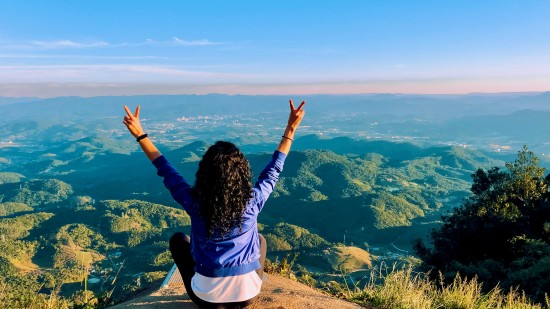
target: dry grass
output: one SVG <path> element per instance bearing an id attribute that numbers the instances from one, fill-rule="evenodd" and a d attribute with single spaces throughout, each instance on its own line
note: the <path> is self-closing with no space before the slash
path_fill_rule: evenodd
<path id="1" fill-rule="evenodd" d="M 461 309 L 521 309 L 550 308 L 550 299 L 547 295 L 545 305 L 533 303 L 527 299 L 524 293 L 514 289 L 507 292 L 503 291 L 497 286 L 485 295 L 482 291 L 482 284 L 475 279 L 462 278 L 457 274 L 452 284 L 446 285 L 434 283 L 424 274 L 414 272 L 411 267 L 403 269 L 392 269 L 388 271 L 381 269 L 376 270 L 362 289 L 356 286 L 347 289 L 346 298 L 362 305 L 370 307 L 382 308 L 425 309 L 429 308 L 438 309 L 444 308 Z"/>

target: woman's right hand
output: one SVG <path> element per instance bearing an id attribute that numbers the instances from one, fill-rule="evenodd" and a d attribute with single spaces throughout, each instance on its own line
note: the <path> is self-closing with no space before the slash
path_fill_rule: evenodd
<path id="1" fill-rule="evenodd" d="M 139 117 L 140 107 L 139 104 L 136 109 L 133 115 L 130 110 L 126 105 L 124 108 L 127 114 L 124 118 L 123 122 L 126 126 L 130 132 L 136 139 L 141 136 L 145 133 L 141 125 Z M 149 138 L 146 135 L 145 138 L 142 138 L 138 141 L 140 146 L 146 155 L 152 163 L 156 159 L 162 155 Z"/>
<path id="2" fill-rule="evenodd" d="M 283 153 L 288 154 L 294 137 L 295 132 L 302 120 L 304 116 L 305 112 L 302 108 L 306 102 L 304 101 L 300 104 L 298 108 L 295 108 L 292 100 L 289 100 L 290 108 L 290 113 L 287 125 L 281 140 L 277 148 L 277 150 Z"/>

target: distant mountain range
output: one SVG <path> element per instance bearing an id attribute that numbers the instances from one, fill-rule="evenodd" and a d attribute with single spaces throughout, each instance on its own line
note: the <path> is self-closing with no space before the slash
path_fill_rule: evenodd
<path id="1" fill-rule="evenodd" d="M 263 96 L 211 94 L 209 95 L 158 95 L 136 96 L 109 96 L 85 98 L 77 97 L 61 97 L 44 99 L 32 98 L 0 98 L 0 113 L 7 116 L 11 121 L 20 120 L 39 120 L 43 119 L 68 121 L 110 117 L 119 117 L 122 105 L 134 106 L 141 105 L 145 116 L 158 120 L 169 119 L 174 116 L 189 116 L 219 114 L 250 114 L 286 111 L 288 96 Z M 526 109 L 545 111 L 550 111 L 550 91 L 544 93 L 488 95 L 462 95 L 444 96 L 387 94 L 369 95 L 313 95 L 303 97 L 309 101 L 307 108 L 311 114 L 328 113 L 337 115 L 355 113 L 365 113 L 378 116 L 389 115 L 396 117 L 410 117 L 435 120 L 452 119 L 467 116 L 494 114 L 503 115 Z M 297 102 L 302 98 L 294 98 Z"/>
<path id="2" fill-rule="evenodd" d="M 129 140 L 121 121 L 124 112 L 121 107 L 126 104 L 132 108 L 141 104 L 143 122 L 151 134 L 162 139 L 162 143 L 171 148 L 178 148 L 194 140 L 213 141 L 217 139 L 229 139 L 252 150 L 248 145 L 259 147 L 263 144 L 271 143 L 283 126 L 288 112 L 287 96 L 178 95 L 82 98 L 78 97 L 65 97 L 45 99 L 22 99 L 0 98 L 0 113 L 3 117 L 0 127 L 0 147 L 19 145 L 37 148 L 48 142 L 67 141 L 71 143 L 90 136 L 113 139 L 124 144 Z M 550 129 L 550 92 L 522 94 L 466 95 L 439 96 L 382 94 L 374 95 L 317 95 L 306 97 L 308 101 L 302 134 L 314 134 L 332 137 L 344 136 L 358 138 L 410 142 L 425 146 L 436 145 L 464 145 L 480 149 L 513 152 L 526 144 L 539 153 L 550 154 L 550 141 L 547 133 Z"/>

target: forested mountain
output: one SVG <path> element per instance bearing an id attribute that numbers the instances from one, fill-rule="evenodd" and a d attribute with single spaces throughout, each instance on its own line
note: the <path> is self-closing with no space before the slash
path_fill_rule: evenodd
<path id="1" fill-rule="evenodd" d="M 36 280 L 48 282 L 47 289 L 59 289 L 67 295 L 77 290 L 85 275 L 99 279 L 103 284 L 88 287 L 97 292 L 108 292 L 112 287 L 104 284 L 118 274 L 118 292 L 131 290 L 141 284 L 162 274 L 171 262 L 166 240 L 177 230 L 189 231 L 189 217 L 171 198 L 156 175 L 154 168 L 141 153 L 125 153 L 109 141 L 102 143 L 93 137 L 69 143 L 62 142 L 49 149 L 36 152 L 37 157 L 18 166 L 5 162 L 0 178 L 0 228 L 3 263 L 16 273 L 40 272 Z M 449 209 L 467 194 L 469 176 L 475 168 L 499 162 L 477 151 L 447 146 L 423 148 L 409 144 L 360 141 L 348 138 L 326 139 L 310 136 L 297 141 L 304 148 L 314 144 L 320 149 L 294 150 L 288 158 L 278 186 L 260 216 L 260 228 L 270 243 L 269 258 L 281 258 L 292 252 L 299 252 L 298 263 L 315 270 L 328 272 L 344 267 L 348 269 L 367 267 L 373 262 L 367 250 L 388 246 L 392 242 L 407 249 L 412 238 L 425 234 L 443 208 Z M 199 159 L 208 145 L 203 142 L 194 142 L 183 147 L 166 151 L 165 155 L 192 184 Z M 258 174 L 270 157 L 270 152 L 248 154 L 254 173 Z"/>

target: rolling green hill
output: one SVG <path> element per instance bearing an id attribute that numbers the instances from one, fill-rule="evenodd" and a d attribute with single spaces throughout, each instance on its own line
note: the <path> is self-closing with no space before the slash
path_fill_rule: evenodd
<path id="1" fill-rule="evenodd" d="M 172 264 L 167 242 L 171 234 L 177 231 L 189 231 L 190 220 L 186 213 L 173 201 L 153 167 L 143 155 L 111 140 L 85 138 L 73 143 L 57 143 L 54 148 L 37 150 L 32 160 L 17 159 L 22 164 L 16 167 L 14 163 L 2 165 L 0 188 L 0 261 L 6 275 L 16 279 L 40 269 L 42 275 L 33 279 L 44 283 L 48 292 L 60 286 L 62 294 L 69 295 L 81 289 L 80 283 L 87 274 L 108 285 L 116 278 L 118 284 L 115 293 L 121 294 L 135 289 L 139 278 L 144 283 L 160 276 Z M 277 186 L 259 218 L 261 231 L 269 242 L 269 259 L 276 260 L 297 253 L 296 262 L 318 273 L 353 271 L 398 258 L 395 247 L 404 252 L 409 249 L 411 239 L 427 234 L 437 222 L 441 213 L 453 207 L 468 194 L 470 176 L 474 168 L 500 163 L 481 152 L 457 147 L 421 147 L 411 144 L 358 140 L 346 138 L 324 139 L 317 136 L 306 136 L 297 143 L 313 148 L 294 151 L 289 155 Z M 198 162 L 209 145 L 203 142 L 194 142 L 175 149 L 162 149 L 165 155 L 189 182 L 193 183 Z M 270 152 L 259 151 L 246 154 L 256 176 L 272 156 Z M 89 286 L 92 291 L 99 292 L 101 286 Z"/>

